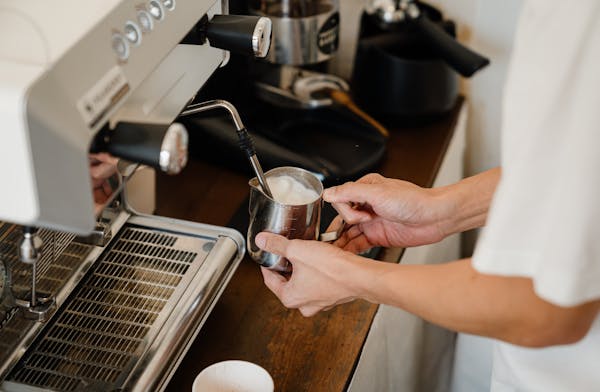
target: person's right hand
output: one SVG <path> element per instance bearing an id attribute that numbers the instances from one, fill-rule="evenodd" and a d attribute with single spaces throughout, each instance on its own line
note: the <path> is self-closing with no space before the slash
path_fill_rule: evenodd
<path id="1" fill-rule="evenodd" d="M 403 247 L 423 245 L 437 242 L 448 236 L 444 229 L 444 223 L 452 214 L 453 207 L 452 203 L 439 195 L 436 189 L 423 188 L 405 181 L 386 178 L 377 174 L 369 174 L 354 182 L 350 182 L 325 190 L 324 200 L 331 203 L 340 215 L 332 222 L 331 227 L 336 227 L 342 218 L 349 226 L 334 244 L 343 249 L 356 253 L 364 251 L 376 246 L 391 247 Z"/>
<path id="2" fill-rule="evenodd" d="M 95 213 L 98 214 L 103 209 L 115 190 L 111 184 L 110 178 L 117 175 L 117 167 L 118 159 L 106 153 L 98 153 L 96 154 L 89 154 L 89 161 L 90 165 L 89 170 L 92 182 L 94 203 L 95 205 Z"/>

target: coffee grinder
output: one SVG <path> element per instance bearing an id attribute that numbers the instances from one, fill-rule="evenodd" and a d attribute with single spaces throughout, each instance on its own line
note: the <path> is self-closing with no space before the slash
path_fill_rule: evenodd
<path id="1" fill-rule="evenodd" d="M 249 11 L 253 14 L 268 17 L 273 22 L 273 34 L 270 51 L 266 61 L 276 64 L 281 64 L 301 66 L 320 63 L 329 59 L 337 52 L 339 41 L 339 29 L 340 21 L 338 0 L 251 0 L 249 4 Z"/>
<path id="2" fill-rule="evenodd" d="M 301 79 L 309 78 L 327 84 L 327 88 L 336 90 L 347 91 L 348 87 L 344 81 L 326 73 L 327 61 L 333 57 L 338 50 L 340 21 L 338 0 L 251 0 L 248 5 L 248 13 L 269 18 L 273 24 L 273 33 L 270 49 L 265 61 L 255 62 L 253 78 L 256 80 L 257 96 L 273 104 L 302 108 L 313 108 L 325 103 L 312 101 L 306 93 L 306 88 L 298 87 L 305 83 Z"/>

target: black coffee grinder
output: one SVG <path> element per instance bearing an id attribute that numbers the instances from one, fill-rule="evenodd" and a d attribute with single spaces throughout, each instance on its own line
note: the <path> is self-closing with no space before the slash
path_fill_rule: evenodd
<path id="1" fill-rule="evenodd" d="M 378 119 L 385 122 L 412 119 L 424 119 L 433 118 L 452 109 L 458 95 L 458 74 L 468 77 L 489 64 L 489 60 L 460 44 L 455 38 L 456 34 L 454 22 L 445 19 L 439 10 L 423 2 L 414 0 L 371 0 L 362 14 L 359 39 L 355 61 L 352 82 L 356 100 Z"/>

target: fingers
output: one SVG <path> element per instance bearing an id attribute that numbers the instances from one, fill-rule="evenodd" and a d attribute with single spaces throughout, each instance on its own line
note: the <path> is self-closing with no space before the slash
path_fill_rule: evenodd
<path id="1" fill-rule="evenodd" d="M 368 210 L 364 210 L 356 208 L 351 205 L 347 203 L 333 203 L 332 205 L 339 215 L 349 224 L 355 224 L 370 221 L 373 217 L 372 213 Z"/>
<path id="2" fill-rule="evenodd" d="M 263 277 L 265 285 L 281 300 L 281 296 L 282 294 L 283 288 L 287 281 L 283 276 L 276 272 L 268 269 L 264 267 L 261 267 L 261 270 Z"/>
<path id="3" fill-rule="evenodd" d="M 95 189 L 94 188 L 93 193 L 94 203 L 100 206 L 104 204 L 108 201 L 109 195 L 107 195 L 104 191 L 102 187 L 100 187 Z"/>
<path id="4" fill-rule="evenodd" d="M 373 184 L 382 183 L 386 178 L 377 173 L 371 173 L 364 176 L 356 181 L 358 183 Z"/>
<path id="5" fill-rule="evenodd" d="M 117 170 L 117 167 L 111 163 L 99 163 L 101 164 L 94 165 L 90 167 L 90 174 L 93 179 L 99 179 L 103 180 L 108 178 L 114 174 Z"/>
<path id="6" fill-rule="evenodd" d="M 368 202 L 373 193 L 377 193 L 373 186 L 385 182 L 386 178 L 376 173 L 372 173 L 364 176 L 355 182 L 348 182 L 344 184 L 326 189 L 323 196 L 324 200 L 331 203 L 349 203 L 347 202 L 363 203 Z"/>
<path id="7" fill-rule="evenodd" d="M 110 196 L 112 195 L 114 191 L 111 185 L 108 181 L 104 181 L 104 182 L 102 185 L 102 189 L 104 193 L 108 196 Z"/>
<path id="8" fill-rule="evenodd" d="M 305 317 L 311 317 L 313 316 L 322 310 L 323 310 L 323 308 L 319 306 L 306 306 L 304 307 L 300 307 L 299 310 L 301 314 Z"/>
<path id="9" fill-rule="evenodd" d="M 265 251 L 279 255 L 284 257 L 288 257 L 288 250 L 291 241 L 284 237 L 280 235 L 275 234 L 266 232 L 261 232 L 256 236 L 255 241 L 256 245 L 261 249 Z"/>
<path id="10" fill-rule="evenodd" d="M 370 221 L 373 217 L 374 213 L 371 207 L 376 198 L 380 197 L 381 191 L 380 187 L 376 185 L 382 182 L 385 178 L 377 174 L 371 174 L 362 178 L 357 182 L 349 182 L 339 186 L 326 189 L 323 195 L 324 200 L 332 204 L 332 205 L 344 219 L 348 223 L 353 224 Z"/>
<path id="11" fill-rule="evenodd" d="M 325 307 L 335 303 L 337 297 L 345 291 L 335 285 L 336 280 L 331 278 L 332 267 L 328 264 L 334 263 L 343 251 L 330 245 L 316 241 L 291 240 L 276 234 L 263 232 L 256 235 L 255 242 L 258 247 L 265 251 L 280 255 L 294 261 L 294 270 L 288 280 L 278 273 L 263 267 L 261 271 L 265 284 L 277 297 L 286 308 L 297 308 L 306 317 L 312 316 L 319 312 Z"/>
<path id="12" fill-rule="evenodd" d="M 90 166 L 90 174 L 95 194 L 100 187 L 100 191 L 109 196 L 112 192 L 112 189 L 110 189 L 110 185 L 106 180 L 115 174 L 117 170 L 117 165 L 118 159 L 106 153 L 89 154 Z"/>
<path id="13" fill-rule="evenodd" d="M 106 181 L 106 179 L 102 179 L 100 178 L 96 179 L 92 178 L 92 186 L 94 189 L 99 188 L 101 188 Z"/>
<path id="14" fill-rule="evenodd" d="M 344 250 L 352 253 L 357 254 L 361 253 L 374 247 L 374 245 L 368 240 L 366 236 L 362 235 L 354 238 L 347 243 L 343 248 Z"/>
<path id="15" fill-rule="evenodd" d="M 89 156 L 90 162 L 93 164 L 97 163 L 102 162 L 110 163 L 117 166 L 118 160 L 119 159 L 107 153 L 102 152 L 104 153 L 90 153 Z"/>
<path id="16" fill-rule="evenodd" d="M 94 203 L 100 205 L 105 204 L 114 192 L 114 190 L 111 185 L 108 181 L 104 180 L 97 185 L 95 185 L 93 189 Z"/>
<path id="17" fill-rule="evenodd" d="M 367 250 L 374 246 L 364 234 L 362 224 L 357 224 L 352 226 L 342 233 L 342 234 L 337 240 L 333 242 L 333 245 L 344 250 L 357 254 Z M 341 216 L 337 216 L 332 222 L 329 228 L 336 227 L 335 224 L 341 220 Z"/>
<path id="18" fill-rule="evenodd" d="M 353 226 L 352 226 L 344 232 L 342 234 L 333 244 L 338 247 L 344 249 L 347 243 L 348 243 L 353 239 L 357 237 L 362 234 L 362 230 L 360 226 L 359 225 L 355 225 Z"/>
<path id="19" fill-rule="evenodd" d="M 352 202 L 357 203 L 364 203 L 369 201 L 371 195 L 375 189 L 373 184 L 354 182 L 349 182 L 342 185 L 329 188 L 325 190 L 323 196 L 324 200 L 330 203 L 348 203 Z"/>

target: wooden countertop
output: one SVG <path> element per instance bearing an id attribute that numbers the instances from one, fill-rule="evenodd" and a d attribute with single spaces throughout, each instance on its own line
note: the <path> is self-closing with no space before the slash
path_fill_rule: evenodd
<path id="1" fill-rule="evenodd" d="M 339 306 L 328 312 L 323 312 L 311 318 L 304 318 L 298 311 L 285 309 L 274 295 L 264 286 L 258 266 L 246 256 L 241 264 L 167 387 L 167 391 L 190 391 L 195 377 L 204 368 L 215 362 L 232 359 L 240 359 L 257 363 L 266 369 L 274 379 L 276 391 L 342 391 L 347 388 L 378 306 L 361 300 Z M 167 216 L 223 226 L 227 224 L 248 196 L 247 176 L 203 162 L 193 162 L 178 176 L 157 176 L 157 214 Z M 451 113 L 433 124 L 417 128 L 392 128 L 386 156 L 378 171 L 385 176 L 404 179 L 422 186 L 431 186 L 434 180 L 452 136 L 462 104 L 462 98 Z"/>

